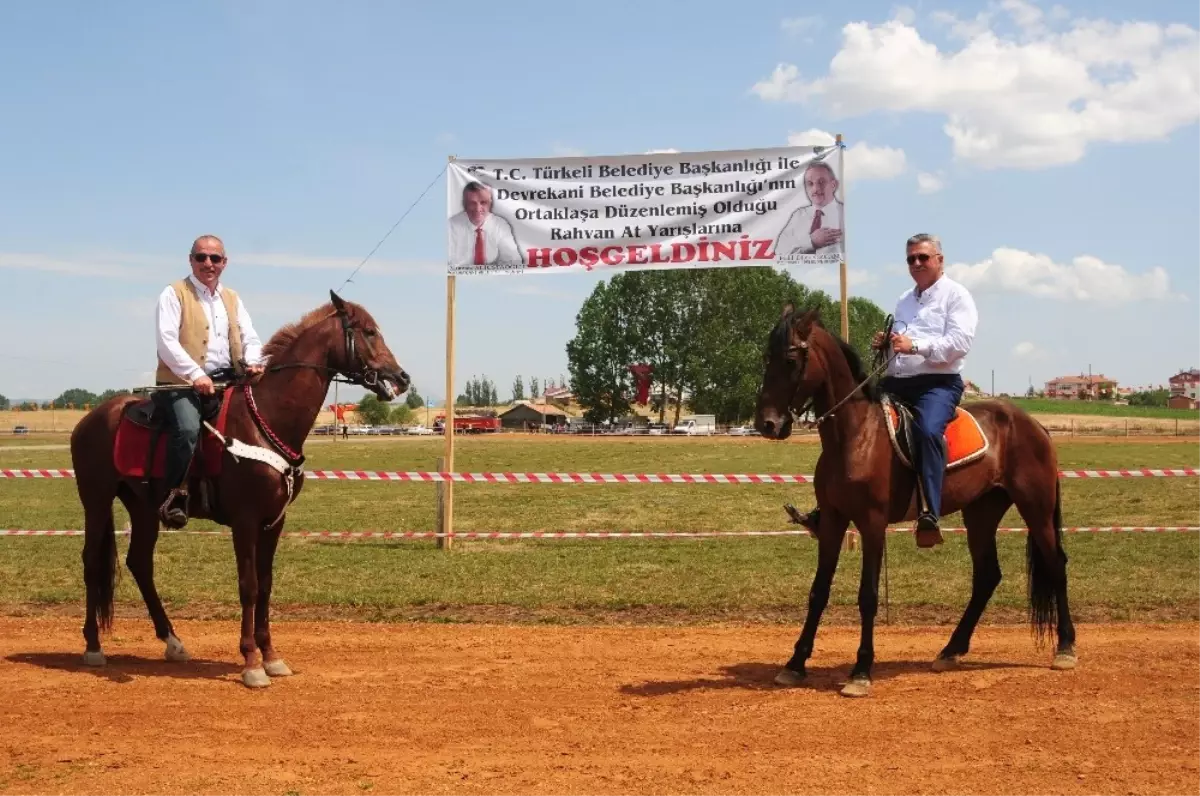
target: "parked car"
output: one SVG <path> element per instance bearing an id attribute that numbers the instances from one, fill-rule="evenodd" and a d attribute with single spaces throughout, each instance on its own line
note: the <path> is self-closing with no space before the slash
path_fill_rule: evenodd
<path id="1" fill-rule="evenodd" d="M 29 428 L 25 425 L 19 424 L 14 426 L 12 430 L 12 434 L 17 435 L 25 435 L 29 433 Z"/>
<path id="2" fill-rule="evenodd" d="M 757 436 L 758 433 L 751 424 L 740 426 L 729 428 L 728 434 L 734 436 Z"/>
<path id="3" fill-rule="evenodd" d="M 432 435 L 436 433 L 433 430 L 421 424 L 420 425 L 414 426 L 407 429 L 407 434 L 412 435 Z"/>

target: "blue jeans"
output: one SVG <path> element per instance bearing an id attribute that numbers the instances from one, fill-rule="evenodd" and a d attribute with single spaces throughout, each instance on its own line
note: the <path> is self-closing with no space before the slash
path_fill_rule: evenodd
<path id="1" fill-rule="evenodd" d="M 181 485 L 196 448 L 201 428 L 201 397 L 191 388 L 180 389 L 153 393 L 153 399 L 158 407 L 167 415 L 167 436 L 165 471 L 165 487 L 169 490 Z"/>
<path id="2" fill-rule="evenodd" d="M 910 377 L 886 377 L 881 384 L 882 389 L 915 409 L 913 430 L 921 484 L 928 506 L 933 513 L 940 516 L 942 488 L 947 456 L 944 440 L 945 429 L 954 416 L 964 390 L 964 384 L 959 374 L 923 374 Z"/>

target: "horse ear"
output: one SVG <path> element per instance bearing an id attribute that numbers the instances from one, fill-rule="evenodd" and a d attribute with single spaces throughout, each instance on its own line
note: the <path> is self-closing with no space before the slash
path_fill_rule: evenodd
<path id="1" fill-rule="evenodd" d="M 786 319 L 794 310 L 794 306 L 790 301 L 784 305 L 781 316 L 781 319 Z"/>
<path id="2" fill-rule="evenodd" d="M 331 301 L 336 310 L 340 312 L 345 312 L 346 308 L 344 302 L 331 288 L 330 293 Z"/>
<path id="3" fill-rule="evenodd" d="M 819 310 L 814 308 L 807 311 L 793 321 L 793 327 L 802 339 L 807 339 L 813 328 L 819 318 Z"/>

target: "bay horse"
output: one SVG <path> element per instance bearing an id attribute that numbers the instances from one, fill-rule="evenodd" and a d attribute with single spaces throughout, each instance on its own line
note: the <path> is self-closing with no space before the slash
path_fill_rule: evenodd
<path id="1" fill-rule="evenodd" d="M 763 437 L 779 440 L 789 437 L 793 420 L 811 400 L 818 424 L 822 450 L 815 471 L 814 485 L 819 513 L 816 535 L 819 547 L 818 564 L 809 596 L 806 620 L 792 656 L 774 680 L 781 685 L 798 685 L 804 678 L 849 523 L 854 522 L 862 540 L 862 566 L 858 603 L 861 620 L 861 637 L 855 665 L 842 693 L 847 696 L 867 696 L 870 692 L 880 571 L 888 523 L 911 522 L 917 516 L 916 472 L 895 454 L 880 391 L 870 382 L 854 349 L 822 327 L 817 309 L 797 311 L 789 303 L 770 335 L 764 357 L 764 375 L 756 405 L 755 428 Z M 1021 408 L 1002 400 L 977 401 L 959 408 L 974 417 L 987 442 L 986 453 L 946 473 L 940 515 L 962 511 L 973 568 L 971 596 L 959 623 L 932 665 L 935 672 L 950 669 L 968 652 L 975 627 L 1001 578 L 995 534 L 1006 511 L 1015 504 L 1028 529 L 1026 553 L 1030 620 L 1039 645 L 1055 625 L 1058 645 L 1051 668 L 1062 670 L 1076 667 L 1075 632 L 1068 607 L 1066 557 L 1062 544 L 1061 496 L 1056 452 L 1048 432 Z"/>
<path id="2" fill-rule="evenodd" d="M 303 488 L 303 445 L 313 427 L 332 380 L 338 375 L 373 392 L 386 402 L 407 391 L 410 380 L 389 349 L 373 317 L 360 305 L 345 301 L 330 290 L 331 302 L 308 313 L 297 323 L 282 327 L 262 348 L 269 365 L 256 384 L 245 382 L 227 388 L 223 401 L 225 450 L 219 453 L 220 468 L 207 485 L 211 499 L 191 511 L 191 518 L 209 519 L 231 528 L 242 613 L 240 651 L 244 659 L 242 682 L 252 688 L 269 686 L 271 677 L 293 674 L 273 645 L 269 619 L 274 559 L 287 508 Z M 113 398 L 90 410 L 71 434 L 71 452 L 78 493 L 85 512 L 85 542 L 82 556 L 86 589 L 85 665 L 104 666 L 99 630 L 111 628 L 117 560 L 112 501 L 120 499 L 130 516 L 131 532 L 126 563 L 137 584 L 168 660 L 185 661 L 190 658 L 167 616 L 154 584 L 153 555 L 159 532 L 158 505 L 166 497 L 161 478 L 148 471 L 141 477 L 124 476 L 117 466 L 115 448 L 123 417 L 140 399 L 127 395 Z M 203 431 L 197 452 L 214 442 Z"/>

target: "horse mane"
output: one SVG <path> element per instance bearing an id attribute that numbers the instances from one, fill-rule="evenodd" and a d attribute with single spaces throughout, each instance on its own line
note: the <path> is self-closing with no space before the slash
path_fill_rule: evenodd
<path id="1" fill-rule="evenodd" d="M 836 343 L 846 362 L 856 384 L 866 382 L 861 389 L 870 402 L 879 402 L 882 392 L 876 380 L 867 381 L 867 372 L 857 351 L 848 343 L 826 328 L 818 314 L 813 324 L 819 328 Z M 803 310 L 796 310 L 782 318 L 780 322 L 771 332 L 770 344 L 774 353 L 778 356 L 785 356 L 790 343 L 790 328 L 794 317 L 805 312 Z"/>
<path id="2" fill-rule="evenodd" d="M 263 347 L 262 354 L 264 358 L 272 358 L 290 349 L 304 332 L 326 319 L 336 311 L 329 302 L 307 313 L 299 320 L 293 323 L 285 325 L 275 332 L 269 340 Z"/>

